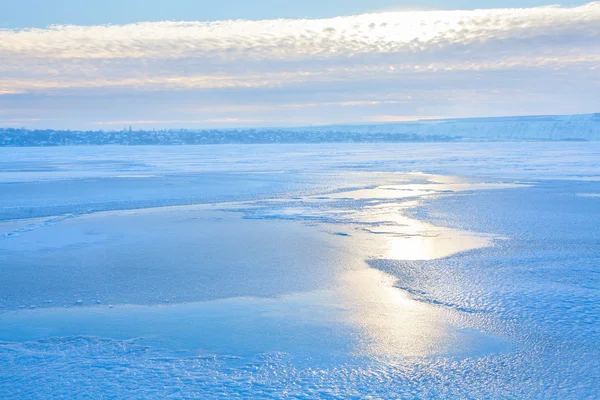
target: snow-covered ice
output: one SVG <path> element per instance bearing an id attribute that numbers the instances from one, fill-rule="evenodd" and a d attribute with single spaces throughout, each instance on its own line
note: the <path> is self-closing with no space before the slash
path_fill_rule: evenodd
<path id="1" fill-rule="evenodd" d="M 488 143 L 256 145 L 119 147 L 1 148 L 0 174 L 0 398 L 366 398 L 598 398 L 600 394 L 599 268 L 600 260 L 600 143 Z"/>

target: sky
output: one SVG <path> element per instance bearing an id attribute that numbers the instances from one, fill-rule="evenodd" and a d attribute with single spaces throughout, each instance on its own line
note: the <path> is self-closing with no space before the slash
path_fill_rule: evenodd
<path id="1" fill-rule="evenodd" d="M 302 126 L 347 123 L 376 123 L 432 118 L 585 113 L 600 112 L 600 2 L 563 1 L 561 5 L 549 5 L 542 1 L 475 1 L 309 0 L 301 2 L 224 0 L 219 2 L 198 0 L 111 0 L 83 2 L 72 0 L 7 0 L 0 2 L 0 127 L 113 130 L 131 126 L 135 129 L 218 128 L 272 126 Z"/>

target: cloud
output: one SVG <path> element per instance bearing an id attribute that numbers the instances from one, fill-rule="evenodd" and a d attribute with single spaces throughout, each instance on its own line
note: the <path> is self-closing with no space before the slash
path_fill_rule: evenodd
<path id="1" fill-rule="evenodd" d="M 71 119 L 90 126 L 96 121 L 139 121 L 145 125 L 226 123 L 231 124 L 296 121 L 304 123 L 353 120 L 382 120 L 386 118 L 414 118 L 420 115 L 466 115 L 590 111 L 600 100 L 600 1 L 577 7 L 547 7 L 481 10 L 386 12 L 325 19 L 289 19 L 254 21 L 180 22 L 169 21 L 99 26 L 53 26 L 43 29 L 0 30 L 0 108 L 7 110 L 4 118 Z"/>
<path id="2" fill-rule="evenodd" d="M 238 105 L 209 106 L 198 108 L 193 108 L 182 110 L 191 113 L 214 113 L 218 114 L 222 113 L 243 112 L 270 111 L 292 110 L 331 107 L 345 107 L 368 106 L 374 106 L 394 104 L 402 104 L 410 101 L 410 96 L 402 100 L 381 100 L 373 101 L 365 100 L 345 101 L 306 103 L 288 103 L 262 104 L 252 103 L 254 104 Z"/>
<path id="3" fill-rule="evenodd" d="M 10 127 L 15 126 L 22 126 L 30 123 L 34 123 L 42 120 L 39 118 L 12 118 L 10 119 L 0 120 L 0 126 L 6 126 Z"/>
<path id="4" fill-rule="evenodd" d="M 406 116 L 384 115 L 379 116 L 375 116 L 369 119 L 373 122 L 401 122 L 416 121 L 431 120 L 435 120 L 443 118 L 438 116 Z"/>
<path id="5" fill-rule="evenodd" d="M 402 74 L 457 70 L 470 71 L 534 68 L 554 69 L 569 67 L 596 69 L 600 61 L 600 1 L 573 8 L 551 7 L 462 11 L 432 11 L 392 12 L 313 20 L 288 20 L 196 22 L 150 22 L 113 26 L 54 26 L 44 29 L 0 30 L 0 93 L 27 92 L 74 88 L 188 89 L 207 89 L 280 86 L 312 80 L 352 81 L 387 78 L 402 78 Z"/>
<path id="6" fill-rule="evenodd" d="M 245 123 L 251 123 L 262 122 L 259 120 L 243 120 L 236 118 L 217 118 L 213 119 L 191 120 L 188 119 L 184 120 L 130 120 L 108 121 L 96 121 L 91 124 L 96 125 L 116 125 L 120 126 L 125 125 L 168 125 L 189 124 L 201 123 L 220 124 L 227 124 L 244 122 Z"/>

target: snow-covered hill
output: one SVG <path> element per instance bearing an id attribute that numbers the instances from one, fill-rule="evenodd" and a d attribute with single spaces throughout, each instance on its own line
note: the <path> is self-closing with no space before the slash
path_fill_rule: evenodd
<path id="1" fill-rule="evenodd" d="M 556 116 L 529 116 L 435 120 L 381 124 L 365 125 L 343 125 L 312 128 L 320 132 L 345 132 L 370 134 L 375 132 L 382 133 L 400 133 L 416 135 L 420 137 L 436 136 L 459 137 L 465 140 L 567 140 L 574 139 L 600 141 L 600 113 L 591 114 Z"/>
<path id="2" fill-rule="evenodd" d="M 33 130 L 9 128 L 0 130 L 0 146 L 50 146 L 73 145 L 104 145 L 108 144 L 131 145 L 161 145 L 216 144 L 302 143 L 385 142 L 475 141 L 522 141 L 577 140 L 600 141 L 600 114 L 592 114 L 561 116 L 534 116 L 430 120 L 408 122 L 362 125 L 335 125 L 315 127 L 237 129 L 219 130 L 183 130 L 85 131 Z"/>

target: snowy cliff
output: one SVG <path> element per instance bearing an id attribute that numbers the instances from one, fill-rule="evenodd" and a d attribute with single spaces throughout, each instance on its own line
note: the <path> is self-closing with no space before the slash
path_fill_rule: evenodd
<path id="1" fill-rule="evenodd" d="M 481 141 L 490 140 L 575 140 L 600 140 L 600 113 L 591 114 L 560 116 L 537 116 L 451 119 L 409 122 L 367 125 L 337 126 L 327 126 L 312 129 L 321 132 L 345 132 L 370 134 L 375 132 L 382 133 L 403 133 L 416 135 L 420 137 L 441 136 Z"/>

